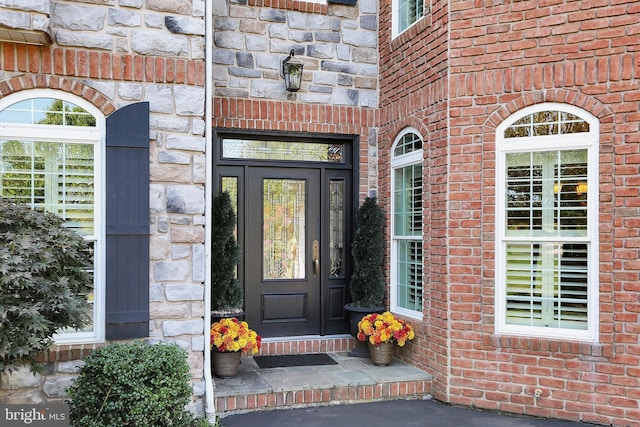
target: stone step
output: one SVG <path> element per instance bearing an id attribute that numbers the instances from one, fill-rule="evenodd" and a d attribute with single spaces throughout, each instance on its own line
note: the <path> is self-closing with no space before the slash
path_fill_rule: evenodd
<path id="1" fill-rule="evenodd" d="M 214 392 L 217 415 L 221 417 L 228 415 L 255 411 L 367 402 L 384 400 L 405 399 L 430 399 L 432 376 L 427 373 L 396 359 L 389 366 L 383 367 L 373 365 L 369 358 L 350 357 L 347 350 L 341 351 L 322 351 L 321 346 L 317 349 L 313 349 L 310 353 L 325 352 L 337 361 L 338 365 L 331 365 L 262 369 L 259 368 L 253 357 L 243 357 L 238 374 L 232 379 L 221 379 L 214 377 L 215 388 Z"/>

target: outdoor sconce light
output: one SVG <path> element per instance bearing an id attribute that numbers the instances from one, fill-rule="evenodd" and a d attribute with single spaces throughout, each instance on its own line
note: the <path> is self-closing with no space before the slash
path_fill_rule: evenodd
<path id="1" fill-rule="evenodd" d="M 302 78 L 303 64 L 295 62 L 290 62 L 295 53 L 292 48 L 289 55 L 282 63 L 282 70 L 285 81 L 285 86 L 287 91 L 291 92 L 295 92 L 299 90 L 301 85 Z"/>

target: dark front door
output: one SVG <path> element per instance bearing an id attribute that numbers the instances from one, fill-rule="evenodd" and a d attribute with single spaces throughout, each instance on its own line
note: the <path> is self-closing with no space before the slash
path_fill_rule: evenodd
<path id="1" fill-rule="evenodd" d="M 345 245 L 347 228 L 345 224 L 347 218 L 346 205 L 348 174 L 340 171 L 325 171 L 321 169 L 252 167 L 247 172 L 247 207 L 245 263 L 245 309 L 247 321 L 264 336 L 314 335 L 345 332 L 346 319 L 343 310 L 346 296 Z"/>
<path id="2" fill-rule="evenodd" d="M 245 318 L 251 327 L 264 337 L 349 333 L 349 323 L 343 307 L 347 301 L 350 272 L 350 241 L 354 190 L 352 180 L 351 143 L 347 141 L 309 141 L 305 139 L 289 141 L 276 141 L 239 138 L 234 136 L 222 137 L 216 175 L 220 191 L 228 191 L 236 203 L 238 215 L 238 239 L 242 253 L 238 271 L 239 280 L 244 285 L 245 301 Z"/>
<path id="3" fill-rule="evenodd" d="M 321 267 L 320 246 L 321 232 L 320 183 L 319 170 L 307 169 L 250 168 L 247 178 L 247 218 L 246 277 L 245 312 L 250 325 L 260 324 L 259 328 L 265 336 L 320 334 L 321 292 Z"/>

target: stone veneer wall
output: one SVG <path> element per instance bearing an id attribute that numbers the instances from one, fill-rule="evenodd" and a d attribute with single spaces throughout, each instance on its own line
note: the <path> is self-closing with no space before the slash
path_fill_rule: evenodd
<path id="1" fill-rule="evenodd" d="M 0 97 L 31 88 L 51 88 L 73 93 L 93 103 L 108 115 L 120 106 L 134 102 L 149 101 L 151 134 L 150 149 L 150 340 L 175 342 L 188 351 L 194 392 L 193 412 L 203 412 L 204 288 L 205 261 L 204 246 L 205 169 L 204 74 L 204 0 L 99 0 L 61 1 L 51 0 L 49 15 L 53 45 L 45 46 L 5 43 L 0 44 Z M 92 349 L 95 345 L 64 345 L 41 357 L 46 362 L 44 375 L 34 375 L 21 371 L 1 375 L 0 402 L 54 402 L 63 400 L 80 358 Z M 0 0 L 0 6 L 20 13 L 15 2 Z"/>
<path id="2" fill-rule="evenodd" d="M 48 44 L 51 42 L 50 33 L 50 15 L 49 15 L 51 4 L 50 0 L 0 0 L 0 41 L 23 41 L 29 43 Z"/>
<path id="3" fill-rule="evenodd" d="M 212 54 L 214 81 L 214 126 L 220 128 L 265 131 L 306 132 L 320 134 L 358 135 L 360 139 L 360 164 L 359 169 L 360 197 L 377 193 L 377 148 L 378 76 L 379 72 L 377 31 L 378 2 L 374 0 L 358 0 L 357 5 L 324 4 L 299 1 L 243 0 L 214 1 L 214 46 Z M 295 52 L 294 60 L 304 64 L 302 88 L 296 93 L 286 93 L 280 66 L 292 48 Z"/>

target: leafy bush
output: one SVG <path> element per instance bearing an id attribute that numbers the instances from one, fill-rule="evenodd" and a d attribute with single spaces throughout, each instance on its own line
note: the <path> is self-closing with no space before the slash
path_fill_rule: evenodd
<path id="1" fill-rule="evenodd" d="M 38 353 L 44 351 L 53 343 L 52 336 L 60 328 L 82 328 L 89 320 L 90 307 L 86 298 L 92 290 L 92 279 L 89 270 L 92 265 L 91 255 L 83 238 L 73 231 L 64 227 L 63 220 L 51 214 L 35 211 L 0 198 L 0 371 L 8 370 L 28 362 L 35 372 L 42 367 L 35 361 Z"/>
<path id="2" fill-rule="evenodd" d="M 78 427 L 121 426 L 190 426 L 193 421 L 193 415 L 184 408 L 189 403 L 192 392 L 189 382 L 190 376 L 186 352 L 174 344 L 165 344 L 149 345 L 141 341 L 126 344 L 110 344 L 95 351 L 84 359 L 85 365 L 80 368 L 78 377 L 68 391 L 73 400 L 69 401 L 71 424 Z"/>
<path id="3" fill-rule="evenodd" d="M 377 307 L 382 306 L 384 299 L 385 285 L 382 270 L 383 250 L 383 235 L 384 215 L 381 208 L 377 203 L 377 197 L 367 197 L 359 209 L 357 215 L 357 227 L 352 245 L 352 254 L 355 264 L 350 283 L 350 291 L 352 299 L 352 304 L 356 307 Z"/>

